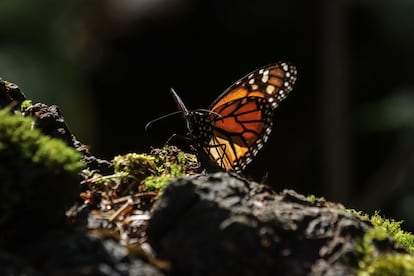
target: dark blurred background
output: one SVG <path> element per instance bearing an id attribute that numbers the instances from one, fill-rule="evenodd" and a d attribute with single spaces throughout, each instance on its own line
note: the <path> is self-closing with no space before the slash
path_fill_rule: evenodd
<path id="1" fill-rule="evenodd" d="M 185 133 L 184 122 L 180 116 L 171 117 L 153 124 L 147 133 L 143 128 L 148 121 L 177 110 L 168 90 L 173 86 L 190 109 L 205 108 L 226 88 L 245 74 L 261 66 L 281 60 L 290 61 L 298 66 L 298 79 L 294 90 L 275 112 L 273 131 L 268 143 L 247 169 L 245 174 L 259 181 L 264 178 L 277 190 L 289 188 L 305 194 L 314 194 L 369 213 L 379 209 L 383 215 L 404 221 L 403 229 L 414 231 L 414 140 L 414 19 L 414 2 L 409 0 L 313 1 L 302 0 L 282 1 L 268 0 L 246 1 L 184 0 L 83 0 L 65 1 L 43 0 L 1 0 L 0 8 L 0 77 L 19 85 L 32 101 L 60 105 L 68 124 L 79 139 L 90 146 L 92 152 L 102 158 L 110 159 L 115 155 L 130 152 L 148 152 L 151 146 L 162 146 L 172 133 Z"/>

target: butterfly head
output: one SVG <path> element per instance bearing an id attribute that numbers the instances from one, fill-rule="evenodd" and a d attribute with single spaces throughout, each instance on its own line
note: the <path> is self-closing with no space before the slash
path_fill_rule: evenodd
<path id="1" fill-rule="evenodd" d="M 205 144 L 209 139 L 212 135 L 212 131 L 213 127 L 211 116 L 221 116 L 207 109 L 198 109 L 190 111 L 185 105 L 184 103 L 175 91 L 171 89 L 172 96 L 177 104 L 179 110 L 183 115 L 185 119 L 187 128 L 189 133 L 188 134 L 191 139 L 200 144 Z"/>

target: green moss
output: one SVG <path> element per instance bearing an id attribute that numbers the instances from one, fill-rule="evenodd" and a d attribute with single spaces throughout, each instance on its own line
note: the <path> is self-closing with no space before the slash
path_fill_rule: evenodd
<path id="1" fill-rule="evenodd" d="M 373 228 L 369 230 L 368 230 L 363 237 L 357 248 L 357 251 L 362 254 L 363 257 L 359 263 L 359 267 L 360 269 L 364 269 L 371 264 L 374 258 L 375 248 L 373 244 L 373 241 L 382 241 L 389 237 L 387 233 L 384 229 L 380 228 Z"/>
<path id="2" fill-rule="evenodd" d="M 2 211 L 11 210 L 17 206 L 40 211 L 39 216 L 54 213 L 63 212 L 62 208 L 66 208 L 69 201 L 74 200 L 79 194 L 78 190 L 79 184 L 79 174 L 84 165 L 80 160 L 81 154 L 74 149 L 68 146 L 62 141 L 45 135 L 37 129 L 32 127 L 33 119 L 28 117 L 24 117 L 19 113 L 12 114 L 9 109 L 2 109 L 0 114 L 0 202 L 3 207 Z M 43 206 L 49 205 L 55 208 L 49 212 L 44 210 L 37 210 Z"/>
<path id="3" fill-rule="evenodd" d="M 357 211 L 353 209 L 346 210 L 359 216 L 363 219 L 368 220 L 373 224 L 374 228 L 378 228 L 383 230 L 386 233 L 397 241 L 401 245 L 411 254 L 414 254 L 414 235 L 401 229 L 401 224 L 402 226 L 403 221 L 397 221 L 390 219 L 384 218 L 380 216 L 379 211 L 377 211 L 371 216 L 360 211 Z"/>
<path id="4" fill-rule="evenodd" d="M 370 220 L 370 216 L 367 214 L 361 211 L 358 211 L 354 209 L 345 209 L 345 212 L 347 212 L 355 215 L 360 217 L 360 218 L 364 220 L 368 220 L 368 221 Z"/>
<path id="5" fill-rule="evenodd" d="M 26 100 L 22 102 L 20 107 L 21 111 L 23 111 L 27 109 L 28 107 L 32 105 L 32 101 L 30 100 Z"/>
<path id="6" fill-rule="evenodd" d="M 390 276 L 394 275 L 397 276 L 405 275 L 409 276 L 410 275 L 414 275 L 414 257 L 410 255 L 406 254 L 385 254 L 379 256 L 371 263 L 365 269 L 365 271 L 358 273 L 359 276 L 378 275 Z"/>
<path id="7" fill-rule="evenodd" d="M 403 221 L 396 221 L 392 219 L 387 219 L 380 217 L 378 210 L 370 219 L 374 226 L 382 228 L 407 250 L 410 254 L 414 254 L 414 235 L 401 229 L 401 224 L 402 226 Z"/>
<path id="8" fill-rule="evenodd" d="M 148 176 L 144 181 L 145 190 L 151 191 L 155 190 L 159 190 L 166 186 L 167 183 L 173 178 L 186 175 L 186 167 L 193 164 L 197 163 L 196 157 L 190 154 L 186 154 L 183 152 L 178 150 L 174 147 L 165 147 L 161 150 L 158 150 L 152 153 L 155 159 L 156 168 L 157 174 Z"/>
<path id="9" fill-rule="evenodd" d="M 184 152 L 178 152 L 176 158 L 176 163 L 171 162 L 163 162 L 167 160 L 160 158 L 156 158 L 160 165 L 158 168 L 159 175 L 152 175 L 147 177 L 144 181 L 146 190 L 150 191 L 155 190 L 159 190 L 166 186 L 169 181 L 173 178 L 181 176 L 185 176 L 185 169 L 188 162 L 192 163 L 195 159 L 191 156 L 184 154 Z M 165 159 L 168 155 L 163 155 Z"/>
<path id="10" fill-rule="evenodd" d="M 148 191 L 153 191 L 160 190 L 166 186 L 167 184 L 172 178 L 170 175 L 161 176 L 157 176 L 151 175 L 146 178 L 144 182 L 145 184 L 145 190 Z"/>
<path id="11" fill-rule="evenodd" d="M 312 202 L 316 200 L 317 198 L 315 195 L 311 194 L 306 196 L 307 200 L 311 201 Z"/>
<path id="12" fill-rule="evenodd" d="M 350 212 L 359 216 L 363 219 L 370 221 L 374 227 L 366 232 L 359 244 L 357 249 L 362 257 L 358 264 L 358 276 L 379 275 L 414 275 L 414 257 L 411 255 L 413 252 L 414 237 L 411 233 L 403 231 L 401 228 L 402 221 L 396 221 L 392 219 L 387 219 L 380 216 L 378 211 L 373 214 L 375 215 L 370 216 L 360 211 L 348 210 Z M 409 252 L 411 254 L 400 253 L 379 253 L 374 244 L 385 240 L 391 237 L 392 238 Z"/>
<path id="13" fill-rule="evenodd" d="M 4 109 L 0 111 L 0 157 L 16 161 L 20 159 L 26 160 L 38 165 L 43 166 L 55 173 L 65 172 L 73 174 L 80 172 L 84 165 L 80 160 L 81 154 L 74 149 L 69 147 L 62 141 L 58 139 L 52 138 L 43 134 L 38 130 L 32 127 L 33 121 L 31 118 L 25 118 L 18 114 L 14 115 L 10 113 L 8 109 Z"/>
<path id="14" fill-rule="evenodd" d="M 317 197 L 316 195 L 310 194 L 306 196 L 306 199 L 312 202 L 319 201 L 325 201 L 325 198 L 323 197 Z"/>
<path id="15" fill-rule="evenodd" d="M 358 276 L 384 275 L 384 276 L 410 275 L 414 275 L 414 258 L 411 254 L 397 253 L 392 254 L 390 253 L 384 253 L 380 254 L 376 253 L 373 243 L 376 241 L 382 241 L 388 238 L 389 234 L 384 227 L 374 227 L 366 233 L 358 247 L 358 251 L 363 256 L 358 265 L 359 267 Z"/>
<path id="16" fill-rule="evenodd" d="M 156 172 L 155 157 L 146 154 L 128 153 L 129 154 L 115 156 L 112 161 L 114 168 L 115 173 L 119 173 L 122 172 L 139 177 L 140 176 L 149 174 L 148 173 Z"/>
<path id="17" fill-rule="evenodd" d="M 186 175 L 187 168 L 193 166 L 198 162 L 195 155 L 187 154 L 173 146 L 160 149 L 153 149 L 150 154 L 143 154 L 131 153 L 116 156 L 112 161 L 115 174 L 104 176 L 96 174 L 89 180 L 90 183 L 109 186 L 116 189 L 118 195 L 132 194 L 138 191 L 144 192 L 149 191 L 160 191 L 172 178 Z"/>

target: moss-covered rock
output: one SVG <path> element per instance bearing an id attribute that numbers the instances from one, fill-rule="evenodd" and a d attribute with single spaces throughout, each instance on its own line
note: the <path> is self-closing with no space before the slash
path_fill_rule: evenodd
<path id="1" fill-rule="evenodd" d="M 0 223 L 0 246 L 4 243 L 11 243 L 13 240 L 12 236 L 18 238 L 22 231 L 36 232 L 44 227 L 55 226 L 64 222 L 66 208 L 78 197 L 79 189 L 79 173 L 84 166 L 80 160 L 81 156 L 76 150 L 68 146 L 61 140 L 52 138 L 43 134 L 33 126 L 33 119 L 24 117 L 19 113 L 14 114 L 8 109 L 2 109 L 0 115 L 0 215 L 2 219 Z"/>
<path id="2" fill-rule="evenodd" d="M 397 221 L 380 216 L 379 212 L 375 212 L 372 216 L 353 210 L 350 211 L 357 214 L 362 218 L 368 220 L 372 223 L 373 228 L 366 232 L 360 242 L 358 248 L 361 257 L 358 263 L 358 276 L 378 275 L 381 276 L 414 275 L 414 259 L 413 255 L 414 235 L 401 229 L 402 221 Z M 383 250 L 385 246 L 393 243 L 395 240 L 395 245 L 393 250 Z"/>
<path id="3" fill-rule="evenodd" d="M 85 166 L 80 160 L 81 156 L 77 151 L 69 147 L 62 141 L 42 134 L 40 131 L 32 127 L 33 123 L 33 119 L 24 117 L 18 114 L 9 114 L 8 109 L 0 110 L 0 153 L 2 158 L 13 157 L 13 160 L 22 161 L 28 161 L 48 169 L 54 173 L 62 173 L 77 174 Z"/>

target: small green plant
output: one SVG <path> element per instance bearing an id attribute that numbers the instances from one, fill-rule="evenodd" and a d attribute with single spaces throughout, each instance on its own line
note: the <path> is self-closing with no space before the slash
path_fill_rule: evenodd
<path id="1" fill-rule="evenodd" d="M 96 174 L 89 179 L 89 183 L 97 185 L 105 185 L 117 190 L 119 195 L 133 194 L 137 192 L 141 192 L 158 191 L 165 187 L 169 180 L 175 177 L 184 176 L 189 167 L 193 166 L 198 162 L 194 155 L 184 153 L 175 147 L 165 147 L 162 149 L 153 149 L 150 154 L 143 154 L 131 153 L 116 156 L 112 161 L 114 168 L 114 174 L 104 176 Z"/>
<path id="2" fill-rule="evenodd" d="M 165 147 L 161 150 L 153 151 L 152 153 L 155 159 L 156 169 L 157 173 L 149 176 L 144 180 L 145 190 L 151 191 L 155 190 L 159 190 L 166 186 L 167 183 L 173 178 L 186 175 L 186 170 L 187 166 L 193 165 L 197 163 L 197 160 L 195 156 L 190 154 L 187 154 L 181 151 L 174 147 Z"/>

